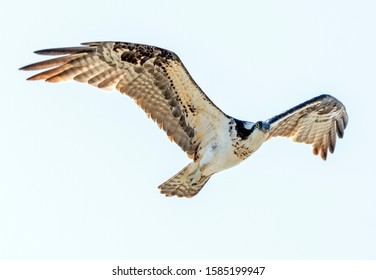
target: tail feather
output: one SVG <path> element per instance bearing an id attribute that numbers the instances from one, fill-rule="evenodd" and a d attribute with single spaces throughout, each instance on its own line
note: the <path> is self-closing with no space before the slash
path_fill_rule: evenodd
<path id="1" fill-rule="evenodd" d="M 192 183 L 189 175 L 193 174 L 190 174 L 188 169 L 189 165 L 185 167 L 175 175 L 165 182 L 159 186 L 160 192 L 168 197 L 174 196 L 181 197 L 185 197 L 190 198 L 196 195 L 202 188 L 210 178 L 210 176 L 206 177 L 207 176 L 201 176 L 197 183 Z"/>

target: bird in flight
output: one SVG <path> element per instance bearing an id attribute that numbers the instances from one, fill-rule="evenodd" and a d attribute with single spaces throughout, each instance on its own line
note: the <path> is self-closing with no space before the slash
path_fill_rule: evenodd
<path id="1" fill-rule="evenodd" d="M 192 161 L 174 176 L 159 186 L 160 192 L 166 196 L 189 197 L 195 196 L 215 173 L 235 166 L 253 154 L 265 141 L 278 136 L 290 138 L 294 141 L 311 145 L 315 155 L 320 155 L 322 159 L 326 160 L 328 152 L 334 152 L 337 137 L 342 138 L 348 122 L 348 116 L 344 105 L 337 99 L 329 95 L 320 95 L 304 102 L 282 113 L 264 121 L 243 121 L 222 112 L 208 97 L 195 82 L 179 58 L 175 53 L 158 47 L 140 44 L 119 42 L 90 42 L 78 47 L 58 48 L 41 50 L 34 52 L 43 55 L 55 55 L 59 57 L 24 66 L 20 70 L 44 70 L 27 80 L 44 80 L 48 82 L 59 82 L 73 80 L 91 85 L 104 90 L 115 90 L 132 98 L 159 127 L 167 134 L 168 138 L 179 146 Z"/>

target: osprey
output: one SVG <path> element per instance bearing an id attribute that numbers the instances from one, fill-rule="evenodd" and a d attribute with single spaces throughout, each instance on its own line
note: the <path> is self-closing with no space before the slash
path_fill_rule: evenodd
<path id="1" fill-rule="evenodd" d="M 213 174 L 236 165 L 250 156 L 266 141 L 277 136 L 288 137 L 297 142 L 311 145 L 315 154 L 326 160 L 328 150 L 333 154 L 337 136 L 342 139 L 348 120 L 345 106 L 337 99 L 329 95 L 322 95 L 315 97 L 265 121 L 252 122 L 239 120 L 224 113 L 208 98 L 192 78 L 177 55 L 170 51 L 153 46 L 139 44 L 118 42 L 91 42 L 79 47 L 48 49 L 35 52 L 39 55 L 59 55 L 59 57 L 25 66 L 20 70 L 45 70 L 27 79 L 29 80 L 44 80 L 48 82 L 58 82 L 70 80 L 86 83 L 104 90 L 116 90 L 131 97 L 161 129 L 165 131 L 169 139 L 177 144 L 192 161 L 174 176 L 158 187 L 165 196 L 192 197 L 198 193 Z"/>

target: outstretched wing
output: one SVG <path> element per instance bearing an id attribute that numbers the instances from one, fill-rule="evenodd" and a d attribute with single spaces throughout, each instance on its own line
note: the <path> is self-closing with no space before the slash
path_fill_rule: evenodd
<path id="1" fill-rule="evenodd" d="M 59 57 L 25 66 L 20 70 L 45 70 L 42 72 L 29 78 L 29 80 L 44 80 L 50 82 L 59 82 L 69 80 L 74 80 L 92 85 L 105 90 L 116 90 L 131 97 L 161 129 L 165 131 L 170 139 L 177 144 L 192 158 L 204 136 L 209 139 L 215 132 L 215 127 L 225 116 L 209 99 L 202 91 L 189 74 L 177 55 L 170 51 L 152 46 L 131 43 L 107 42 L 95 42 L 91 43 L 85 43 L 80 47 L 51 49 L 36 51 L 37 54 L 48 55 L 65 55 Z"/>
<path id="2" fill-rule="evenodd" d="M 326 160 L 328 148 L 331 153 L 335 152 L 336 136 L 342 138 L 348 122 L 348 116 L 344 105 L 337 99 L 329 95 L 321 95 L 314 98 L 294 107 L 287 111 L 268 120 L 270 124 L 270 133 L 268 139 L 279 136 L 286 137 L 290 137 L 294 141 L 302 143 L 311 144 L 313 148 L 313 153 L 316 155 L 320 154 L 321 158 Z"/>

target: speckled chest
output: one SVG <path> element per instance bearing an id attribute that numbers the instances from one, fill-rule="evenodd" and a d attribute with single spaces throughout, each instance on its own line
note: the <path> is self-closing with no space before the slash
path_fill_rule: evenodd
<path id="1" fill-rule="evenodd" d="M 232 147 L 233 145 L 233 151 L 234 153 L 239 159 L 244 160 L 250 156 L 254 151 L 254 150 L 249 147 L 245 142 L 239 139 L 237 139 L 233 142 Z"/>

